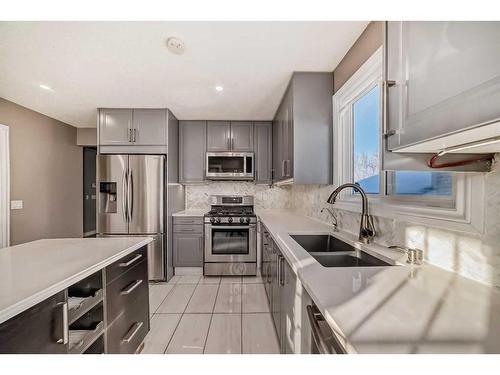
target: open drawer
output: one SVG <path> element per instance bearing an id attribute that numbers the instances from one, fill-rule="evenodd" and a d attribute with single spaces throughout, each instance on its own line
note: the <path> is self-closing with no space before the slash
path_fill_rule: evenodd
<path id="1" fill-rule="evenodd" d="M 103 284 L 102 271 L 99 271 L 86 278 L 68 288 L 68 320 L 70 325 L 103 301 Z"/>

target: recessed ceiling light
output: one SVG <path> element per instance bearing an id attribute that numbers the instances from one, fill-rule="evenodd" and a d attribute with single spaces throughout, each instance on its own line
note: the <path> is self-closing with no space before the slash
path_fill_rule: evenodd
<path id="1" fill-rule="evenodd" d="M 178 55 L 183 54 L 185 50 L 185 46 L 183 41 L 180 39 L 176 37 L 169 37 L 166 42 L 167 45 L 167 49 L 171 52 Z"/>
<path id="2" fill-rule="evenodd" d="M 215 90 L 219 92 L 222 92 L 224 88 L 222 87 L 224 86 L 218 85 L 216 87 L 215 85 Z"/>
<path id="3" fill-rule="evenodd" d="M 39 87 L 44 90 L 53 92 L 54 90 L 49 86 L 44 84 L 40 84 Z"/>

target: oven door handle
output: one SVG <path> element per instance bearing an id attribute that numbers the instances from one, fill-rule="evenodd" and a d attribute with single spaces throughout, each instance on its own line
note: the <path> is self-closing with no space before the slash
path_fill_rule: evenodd
<path id="1" fill-rule="evenodd" d="M 213 225 L 212 224 L 211 229 L 253 229 L 255 226 L 255 224 L 251 224 L 247 226 L 227 226 Z"/>

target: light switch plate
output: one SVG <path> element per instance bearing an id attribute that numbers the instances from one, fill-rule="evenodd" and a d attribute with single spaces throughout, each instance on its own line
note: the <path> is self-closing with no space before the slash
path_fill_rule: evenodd
<path id="1" fill-rule="evenodd" d="M 11 203 L 11 210 L 18 210 L 23 209 L 23 200 L 12 200 Z"/>

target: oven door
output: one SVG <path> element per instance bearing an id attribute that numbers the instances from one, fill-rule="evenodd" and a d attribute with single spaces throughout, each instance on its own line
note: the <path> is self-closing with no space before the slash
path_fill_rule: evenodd
<path id="1" fill-rule="evenodd" d="M 247 226 L 227 225 L 215 225 L 205 224 L 205 262 L 256 262 L 256 224 L 251 224 Z"/>
<path id="2" fill-rule="evenodd" d="M 206 179 L 215 179 L 250 180 L 254 178 L 253 168 L 254 170 L 253 153 L 246 153 L 221 152 L 217 153 L 206 153 Z"/>

